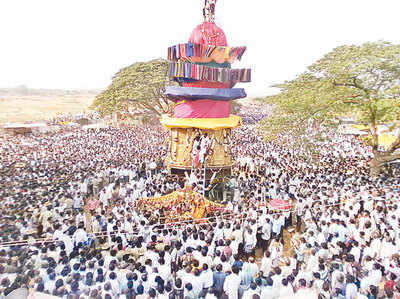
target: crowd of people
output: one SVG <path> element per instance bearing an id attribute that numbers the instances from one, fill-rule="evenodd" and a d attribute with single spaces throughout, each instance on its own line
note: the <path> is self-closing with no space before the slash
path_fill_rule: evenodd
<path id="1" fill-rule="evenodd" d="M 326 130 L 324 140 L 315 141 L 319 154 L 317 160 L 312 162 L 304 157 L 300 147 L 290 146 L 290 138 L 284 143 L 265 143 L 257 128 L 257 122 L 270 113 L 270 107 L 243 107 L 243 126 L 235 130 L 232 137 L 232 151 L 236 161 L 229 184 L 234 192 L 232 197 L 224 196 L 222 211 L 205 215 L 203 221 L 186 220 L 173 223 L 165 221 L 165 207 L 149 206 L 147 211 L 136 205 L 139 199 L 162 196 L 185 187 L 184 178 L 169 175 L 163 161 L 167 151 L 167 133 L 159 124 L 129 128 L 109 128 L 85 131 L 75 128 L 68 131 L 24 136 L 0 136 L 0 232 L 0 298 L 21 287 L 27 287 L 31 293 L 38 292 L 65 298 L 278 298 L 386 298 L 400 298 L 400 179 L 384 177 L 374 178 L 369 176 L 368 162 L 372 157 L 371 150 L 354 137 Z M 291 209 L 282 211 L 269 208 L 268 202 L 276 197 L 291 202 Z"/>

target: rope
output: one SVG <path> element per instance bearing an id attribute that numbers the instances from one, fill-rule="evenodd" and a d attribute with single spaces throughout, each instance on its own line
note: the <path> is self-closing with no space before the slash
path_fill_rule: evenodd
<path id="1" fill-rule="evenodd" d="M 160 223 L 152 225 L 147 225 L 143 227 L 162 227 L 167 225 L 171 226 L 174 225 L 178 225 L 189 221 L 196 222 L 192 224 L 195 226 L 207 225 L 217 223 L 221 223 L 216 221 L 214 222 L 198 223 L 210 219 L 216 218 L 219 216 L 211 216 L 213 217 L 208 217 L 197 219 L 186 220 L 168 223 Z M 0 243 L 0 247 L 16 246 L 31 245 L 39 243 L 51 243 L 62 242 L 54 239 L 43 239 L 36 239 L 29 241 L 22 241 L 6 242 Z M 104 236 L 109 236 L 118 234 L 122 234 L 130 236 L 141 236 L 136 233 L 140 231 L 138 230 L 131 232 L 122 232 L 115 230 L 116 231 L 105 232 L 101 232 L 94 234 L 95 238 L 97 234 Z M 294 209 L 290 209 L 286 211 L 274 211 L 271 213 L 268 212 L 268 215 L 281 215 L 296 212 L 301 209 L 296 208 Z M 326 208 L 330 207 L 339 206 L 343 204 L 342 200 L 341 202 L 337 203 L 319 206 L 319 208 Z M 238 216 L 233 212 L 231 213 L 223 214 L 222 217 L 231 216 Z M 390 199 L 384 202 L 396 202 L 400 201 L 400 197 L 396 199 Z M 352 202 L 354 203 L 366 201 L 370 199 L 359 199 Z M 237 221 L 237 219 L 234 219 L 224 223 L 233 223 Z M 245 219 L 250 218 L 250 215 L 246 215 Z M 256 210 L 253 212 L 263 211 L 260 209 Z M 318 208 L 309 208 L 313 211 Z M 312 202 L 315 203 L 323 200 L 319 200 Z M 244 218 L 239 215 L 239 219 Z M 371 200 L 376 200 L 375 198 Z M 303 208 L 300 210 L 304 210 Z"/>

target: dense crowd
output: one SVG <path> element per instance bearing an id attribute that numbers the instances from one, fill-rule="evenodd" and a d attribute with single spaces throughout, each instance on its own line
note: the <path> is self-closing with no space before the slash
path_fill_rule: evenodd
<path id="1" fill-rule="evenodd" d="M 136 204 L 139 199 L 161 196 L 185 187 L 185 180 L 169 174 L 162 162 L 167 150 L 167 132 L 157 125 L 84 131 L 77 128 L 71 131 L 24 136 L 0 136 L 0 232 L 0 298 L 21 287 L 26 287 L 32 292 L 40 292 L 66 298 L 288 298 L 400 298 L 400 181 L 392 178 L 373 178 L 369 176 L 368 162 L 372 157 L 371 150 L 353 136 L 344 136 L 327 129 L 323 140 L 315 141 L 319 151 L 318 161 L 311 162 L 303 156 L 302 149 L 290 145 L 290 138 L 284 143 L 265 143 L 257 130 L 257 122 L 270 113 L 269 107 L 243 107 L 244 125 L 234 131 L 232 150 L 237 163 L 229 183 L 233 196 L 224 196 L 225 211 L 209 215 L 201 222 L 189 220 L 172 223 L 165 222 L 165 209 L 151 206 L 146 213 Z M 276 198 L 287 200 L 292 206 L 290 210 L 272 210 L 267 203 Z"/>

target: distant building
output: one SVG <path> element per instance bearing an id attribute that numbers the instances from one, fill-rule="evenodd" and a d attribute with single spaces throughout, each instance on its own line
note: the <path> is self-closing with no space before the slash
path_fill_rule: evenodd
<path id="1" fill-rule="evenodd" d="M 4 133 L 8 133 L 13 135 L 24 134 L 28 134 L 36 132 L 40 132 L 47 131 L 47 125 L 44 123 L 21 124 L 20 124 L 16 123 L 17 124 L 8 124 L 3 126 Z"/>
<path id="2" fill-rule="evenodd" d="M 87 118 L 80 118 L 76 120 L 76 124 L 77 123 L 82 126 L 88 125 L 89 123 L 89 119 Z"/>

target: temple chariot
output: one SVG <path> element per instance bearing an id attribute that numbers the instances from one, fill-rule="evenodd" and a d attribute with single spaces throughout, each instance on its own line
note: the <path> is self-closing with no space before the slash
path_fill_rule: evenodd
<path id="1" fill-rule="evenodd" d="M 231 64 L 240 59 L 246 50 L 244 46 L 229 46 L 224 31 L 215 24 L 215 10 L 216 0 L 205 0 L 203 12 L 204 22 L 195 27 L 187 43 L 173 45 L 168 48 L 168 57 L 169 63 L 168 74 L 174 81 L 178 82 L 178 86 L 167 86 L 165 93 L 175 104 L 172 115 L 163 115 L 161 122 L 169 131 L 167 163 L 171 174 L 186 175 L 195 172 L 200 175 L 205 187 L 206 183 L 216 179 L 220 180 L 231 175 L 231 169 L 234 162 L 231 151 L 232 141 L 232 130 L 240 126 L 242 121 L 240 117 L 231 114 L 231 105 L 232 101 L 247 97 L 244 88 L 235 88 L 236 83 L 251 82 L 251 69 L 234 69 Z"/>

